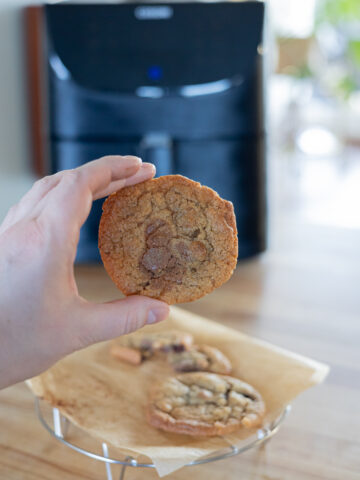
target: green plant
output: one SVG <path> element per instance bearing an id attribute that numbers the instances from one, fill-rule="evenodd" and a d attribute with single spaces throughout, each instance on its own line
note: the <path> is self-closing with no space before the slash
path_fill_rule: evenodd
<path id="1" fill-rule="evenodd" d="M 360 4 L 359 0 L 321 0 L 318 5 L 317 12 L 317 23 L 325 21 L 330 23 L 334 25 L 338 25 L 339 23 L 352 21 L 355 20 L 360 20 Z"/>
<path id="2" fill-rule="evenodd" d="M 333 29 L 339 39 L 341 38 L 343 45 L 343 54 L 340 62 L 342 74 L 339 77 L 335 86 L 335 94 L 342 96 L 345 100 L 353 92 L 360 88 L 360 0 L 319 0 L 316 16 L 315 32 L 319 31 L 325 25 Z"/>

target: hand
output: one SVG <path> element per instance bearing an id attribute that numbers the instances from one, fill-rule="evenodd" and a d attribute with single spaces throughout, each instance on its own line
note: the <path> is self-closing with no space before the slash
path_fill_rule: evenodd
<path id="1" fill-rule="evenodd" d="M 94 343 L 125 334 L 140 328 L 146 324 L 161 321 L 168 315 L 169 309 L 167 304 L 147 297 L 133 296 L 120 300 L 103 304 L 95 304 L 87 301 L 79 295 L 75 281 L 73 267 L 80 229 L 88 216 L 93 200 L 103 197 L 126 186 L 135 184 L 153 177 L 156 169 L 135 157 L 108 156 L 89 163 L 73 170 L 63 171 L 37 181 L 19 203 L 11 208 L 0 228 L 0 388 L 39 374 L 65 355 Z"/>

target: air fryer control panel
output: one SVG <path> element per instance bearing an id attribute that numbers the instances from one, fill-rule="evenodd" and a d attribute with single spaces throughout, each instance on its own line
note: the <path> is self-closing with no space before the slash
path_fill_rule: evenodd
<path id="1" fill-rule="evenodd" d="M 204 4 L 198 3 L 144 4 L 112 4 L 100 5 L 56 4 L 46 6 L 49 37 L 54 51 L 78 85 L 94 89 L 133 92 L 137 87 L 147 85 L 167 87 L 207 83 L 246 74 L 251 70 L 254 62 L 254 53 L 261 42 L 261 29 L 255 27 L 262 19 L 263 4 L 256 2 L 245 2 L 240 10 L 235 2 Z"/>

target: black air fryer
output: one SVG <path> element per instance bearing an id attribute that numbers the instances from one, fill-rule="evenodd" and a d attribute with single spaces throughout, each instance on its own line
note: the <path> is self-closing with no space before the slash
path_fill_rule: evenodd
<path id="1" fill-rule="evenodd" d="M 134 154 L 157 166 L 157 175 L 181 174 L 213 188 L 224 198 L 232 201 L 235 207 L 239 236 L 239 258 L 261 253 L 265 246 L 265 149 L 263 99 L 263 64 L 262 51 L 264 15 L 264 3 L 255 1 L 244 2 L 145 4 L 130 3 L 88 4 L 67 3 L 27 8 L 27 28 L 34 148 L 37 162 L 42 164 L 42 173 L 73 168 L 100 156 L 112 154 Z M 101 212 L 101 202 L 97 200 L 81 233 L 77 260 L 82 261 L 95 261 L 99 259 L 97 244 L 98 225 Z"/>

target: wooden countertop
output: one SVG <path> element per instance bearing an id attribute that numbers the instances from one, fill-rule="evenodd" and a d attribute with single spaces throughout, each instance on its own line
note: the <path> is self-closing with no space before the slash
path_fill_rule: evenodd
<path id="1" fill-rule="evenodd" d="M 299 222 L 278 223 L 269 251 L 256 259 L 241 263 L 231 280 L 221 288 L 201 300 L 184 306 L 186 309 L 299 353 L 330 364 L 331 372 L 325 383 L 304 393 L 293 403 L 293 410 L 280 431 L 264 448 L 208 465 L 192 467 L 191 475 L 194 480 L 236 480 L 240 479 L 265 480 L 318 480 L 354 480 L 360 478 L 360 289 L 360 231 L 312 226 Z M 80 479 L 95 480 L 106 478 L 104 465 L 81 455 L 59 444 L 41 427 L 35 416 L 32 395 L 23 383 L 0 392 L 0 478 L 5 480 L 76 480 Z M 100 301 L 116 298 L 119 294 L 101 267 L 77 267 L 77 277 L 80 290 L 85 297 Z M 157 474 L 153 470 L 129 469 L 126 479 L 155 479 Z M 191 473 L 188 468 L 166 477 L 176 480 L 187 479 Z"/>

